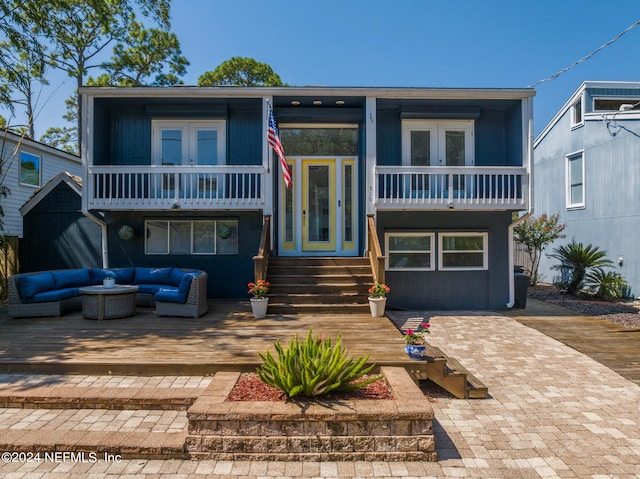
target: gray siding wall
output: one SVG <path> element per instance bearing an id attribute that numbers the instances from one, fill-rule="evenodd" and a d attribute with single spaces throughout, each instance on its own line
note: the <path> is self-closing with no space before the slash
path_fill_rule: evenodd
<path id="1" fill-rule="evenodd" d="M 619 127 L 608 126 L 602 119 L 586 119 L 584 126 L 570 129 L 570 114 L 566 113 L 536 146 L 534 154 L 535 164 L 535 182 L 534 209 L 536 216 L 543 213 L 560 215 L 560 220 L 567 225 L 565 239 L 557 241 L 547 249 L 547 253 L 559 245 L 574 241 L 597 246 L 607 251 L 609 259 L 616 262 L 615 270 L 624 276 L 630 284 L 632 296 L 640 295 L 640 252 L 637 239 L 640 235 L 640 120 L 622 120 L 618 115 L 617 122 Z M 566 205 L 566 155 L 584 149 L 585 183 L 585 207 L 580 209 L 568 209 Z M 544 282 L 553 282 L 557 272 L 551 268 L 558 262 L 544 255 L 540 264 Z M 616 260 L 620 256 L 624 258 L 623 265 L 618 267 Z"/>
<path id="2" fill-rule="evenodd" d="M 511 221 L 511 214 L 507 212 L 378 212 L 376 223 L 378 233 L 384 248 L 384 236 L 386 232 L 488 232 L 488 271 L 386 271 L 386 282 L 392 290 L 388 300 L 391 305 L 409 309 L 493 309 L 500 310 L 505 309 L 508 301 L 509 268 L 508 259 L 508 226 Z"/>

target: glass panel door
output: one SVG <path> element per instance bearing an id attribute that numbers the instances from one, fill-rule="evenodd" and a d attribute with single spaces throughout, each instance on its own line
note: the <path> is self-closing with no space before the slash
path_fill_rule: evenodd
<path id="1" fill-rule="evenodd" d="M 303 172 L 302 245 L 302 251 L 335 251 L 336 247 L 336 179 L 335 160 L 303 160 Z"/>

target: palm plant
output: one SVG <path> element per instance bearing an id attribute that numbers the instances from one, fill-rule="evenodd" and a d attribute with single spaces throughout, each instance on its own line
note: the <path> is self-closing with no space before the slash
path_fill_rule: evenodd
<path id="1" fill-rule="evenodd" d="M 596 296 L 608 300 L 620 298 L 624 295 L 628 285 L 624 278 L 620 274 L 613 271 L 606 271 L 602 268 L 596 268 L 586 274 L 585 283 L 587 287 L 595 292 Z"/>
<path id="2" fill-rule="evenodd" d="M 549 256 L 560 261 L 560 265 L 553 266 L 557 270 L 568 270 L 570 273 L 570 279 L 566 287 L 567 292 L 573 295 L 577 293 L 583 286 L 586 274 L 589 269 L 610 267 L 614 265 L 610 260 L 606 258 L 608 252 L 590 244 L 585 246 L 581 243 L 576 243 L 575 241 L 569 244 L 555 248 L 554 253 Z"/>

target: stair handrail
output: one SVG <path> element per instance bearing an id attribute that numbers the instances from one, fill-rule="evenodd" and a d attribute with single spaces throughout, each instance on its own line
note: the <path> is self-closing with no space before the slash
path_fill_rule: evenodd
<path id="1" fill-rule="evenodd" d="M 257 255 L 253 257 L 254 265 L 254 277 L 256 282 L 259 280 L 266 280 L 268 265 L 271 254 L 271 246 L 270 242 L 271 234 L 270 229 L 271 219 L 271 215 L 263 215 L 263 224 L 259 248 Z"/>
<path id="2" fill-rule="evenodd" d="M 373 215 L 368 215 L 367 219 L 368 227 L 367 244 L 368 242 L 368 255 L 373 274 L 374 281 L 380 283 L 385 283 L 385 263 L 386 257 L 382 255 L 381 249 Z"/>

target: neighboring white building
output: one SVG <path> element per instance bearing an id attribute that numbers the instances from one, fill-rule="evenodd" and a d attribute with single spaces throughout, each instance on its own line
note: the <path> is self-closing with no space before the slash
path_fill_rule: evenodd
<path id="1" fill-rule="evenodd" d="M 0 159 L 2 160 L 1 183 L 9 189 L 9 194 L 0 200 L 4 213 L 3 221 L 4 225 L 4 235 L 9 236 L 23 237 L 23 225 L 20 209 L 37 190 L 62 171 L 78 176 L 82 174 L 81 159 L 76 156 L 6 130 L 0 130 Z"/>

